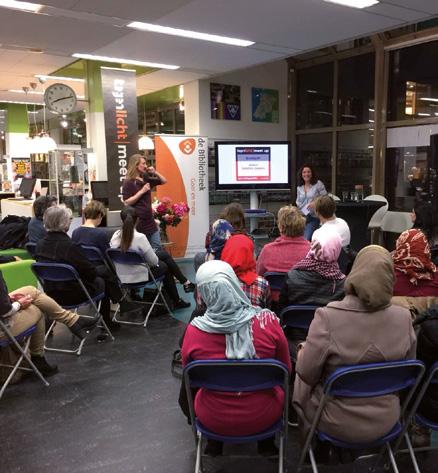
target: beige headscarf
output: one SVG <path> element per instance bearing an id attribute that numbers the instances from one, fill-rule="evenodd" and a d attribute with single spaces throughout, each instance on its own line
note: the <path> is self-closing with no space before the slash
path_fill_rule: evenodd
<path id="1" fill-rule="evenodd" d="M 358 254 L 355 260 L 351 271 L 345 281 L 345 293 L 356 295 L 370 311 L 374 311 L 388 307 L 391 303 L 395 278 L 392 258 L 389 252 L 383 247 L 376 245 L 371 245 L 362 249 Z"/>

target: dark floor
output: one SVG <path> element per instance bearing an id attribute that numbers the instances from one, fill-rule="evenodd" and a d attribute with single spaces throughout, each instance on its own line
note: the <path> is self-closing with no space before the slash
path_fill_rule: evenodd
<path id="1" fill-rule="evenodd" d="M 49 354 L 50 361 L 58 363 L 61 372 L 50 379 L 50 387 L 45 387 L 32 376 L 8 388 L 0 404 L 0 473 L 141 473 L 160 473 L 164 472 L 187 473 L 194 471 L 194 443 L 191 431 L 177 405 L 180 382 L 170 374 L 171 353 L 176 348 L 184 323 L 166 316 L 150 320 L 148 328 L 124 326 L 116 335 L 116 341 L 98 344 L 93 337 L 86 345 L 82 356 Z M 269 473 L 277 471 L 275 463 L 260 457 L 248 460 L 224 458 L 206 460 L 204 466 L 207 473 L 228 473 L 240 471 L 255 473 Z M 340 466 L 321 467 L 321 473 L 367 472 L 369 461 Z M 289 462 L 292 472 L 298 455 L 296 433 L 292 429 L 289 441 Z M 433 453 L 420 464 L 423 473 L 435 473 L 438 454 Z M 400 458 L 400 473 L 409 473 L 413 470 L 406 459 Z M 187 321 L 190 309 L 175 314 L 180 320 Z M 190 265 L 185 263 L 185 270 L 190 276 Z M 64 338 L 65 334 L 56 334 L 57 339 Z"/>

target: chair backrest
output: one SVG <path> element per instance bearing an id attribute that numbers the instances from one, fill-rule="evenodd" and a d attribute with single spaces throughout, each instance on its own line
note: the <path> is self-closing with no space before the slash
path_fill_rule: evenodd
<path id="1" fill-rule="evenodd" d="M 281 311 L 279 316 L 283 326 L 291 328 L 303 329 L 308 330 L 312 321 L 314 317 L 315 312 L 318 306 L 301 305 L 289 305 Z"/>
<path id="2" fill-rule="evenodd" d="M 287 385 L 289 374 L 286 365 L 279 361 L 274 359 L 229 360 L 198 360 L 190 362 L 184 369 L 184 378 L 187 386 L 195 388 L 203 388 L 215 391 L 230 392 L 250 392 L 268 389 L 278 386 L 282 386 Z"/>
<path id="3" fill-rule="evenodd" d="M 56 282 L 66 282 L 80 281 L 80 277 L 75 268 L 71 266 L 66 264 L 56 263 L 46 263 L 38 262 L 32 264 L 32 271 L 43 286 L 45 281 Z"/>
<path id="4" fill-rule="evenodd" d="M 283 288 L 287 275 L 287 273 L 281 272 L 267 272 L 263 274 L 263 276 L 269 283 L 271 290 L 278 291 L 279 291 Z"/>
<path id="5" fill-rule="evenodd" d="M 29 242 L 25 244 L 25 247 L 28 253 L 33 257 L 35 256 L 36 250 L 36 243 L 30 242 Z"/>
<path id="6" fill-rule="evenodd" d="M 367 195 L 364 199 L 364 200 L 379 201 L 384 202 L 387 204 L 388 204 L 388 200 L 384 196 L 377 194 L 373 194 L 368 196 Z"/>
<path id="7" fill-rule="evenodd" d="M 406 230 L 412 228 L 413 224 L 411 218 L 411 214 L 408 212 L 404 212 L 388 211 L 385 215 L 381 224 L 382 231 L 396 233 L 402 233 Z"/>
<path id="8" fill-rule="evenodd" d="M 148 266 L 144 258 L 140 253 L 133 250 L 128 250 L 125 252 L 118 248 L 111 248 L 106 251 L 106 253 L 109 259 L 114 263 L 126 265 L 141 265 Z"/>
<path id="9" fill-rule="evenodd" d="M 383 220 L 385 216 L 388 211 L 388 203 L 386 203 L 386 204 L 376 210 L 372 216 L 368 224 L 368 228 L 370 229 L 375 228 L 380 228 L 382 224 Z"/>
<path id="10" fill-rule="evenodd" d="M 339 368 L 326 379 L 324 386 L 324 393 L 329 396 L 337 396 L 353 398 L 363 398 L 383 396 L 417 386 L 425 370 L 424 364 L 418 360 L 405 360 L 399 361 L 376 363 L 348 366 Z"/>

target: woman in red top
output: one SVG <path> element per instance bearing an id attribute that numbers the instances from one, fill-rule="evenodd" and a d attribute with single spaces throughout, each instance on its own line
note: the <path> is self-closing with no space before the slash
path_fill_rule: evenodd
<path id="1" fill-rule="evenodd" d="M 231 266 L 223 261 L 213 260 L 203 264 L 199 269 L 196 276 L 197 287 L 207 307 L 205 315 L 195 318 L 187 328 L 182 348 L 183 367 L 192 360 L 225 359 L 274 358 L 286 364 L 290 372 L 291 366 L 287 342 L 275 314 L 268 310 L 253 307 L 241 288 L 238 280 Z M 232 393 L 216 392 L 200 389 L 195 396 L 195 412 L 201 423 L 209 429 L 224 435 L 241 435 L 252 434 L 266 429 L 275 423 L 281 417 L 284 398 L 284 393 L 279 387 L 254 393 Z"/>
<path id="2" fill-rule="evenodd" d="M 418 229 L 413 229 L 405 231 L 401 234 L 397 241 L 395 250 L 392 254 L 396 278 L 393 295 L 396 296 L 409 296 L 413 297 L 426 296 L 438 296 L 438 275 L 436 266 L 431 260 L 431 255 L 429 245 L 426 237 L 423 232 Z"/>

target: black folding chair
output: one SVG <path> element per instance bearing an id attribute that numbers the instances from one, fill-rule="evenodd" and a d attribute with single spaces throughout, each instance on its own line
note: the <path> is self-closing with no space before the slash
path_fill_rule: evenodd
<path id="1" fill-rule="evenodd" d="M 142 301 L 138 301 L 143 305 L 151 305 L 143 321 L 137 322 L 118 319 L 117 316 L 120 312 L 120 302 L 113 316 L 113 321 L 123 324 L 132 325 L 142 325 L 146 327 L 150 316 L 155 306 L 165 306 L 169 314 L 172 314 L 163 292 L 163 287 L 164 275 L 155 278 L 148 264 L 145 260 L 142 254 L 133 250 L 129 250 L 125 252 L 117 248 L 111 248 L 107 250 L 107 256 L 117 270 L 117 265 L 134 266 L 140 266 L 146 270 L 150 280 L 133 283 L 123 283 L 118 276 L 120 286 L 124 294 L 122 301 L 127 299 L 130 290 L 135 289 L 151 289 L 157 291 L 152 302 Z M 162 303 L 158 302 L 160 298 Z"/>
<path id="2" fill-rule="evenodd" d="M 5 336 L 0 341 L 0 348 L 13 347 L 20 355 L 14 365 L 0 364 L 0 366 L 12 369 L 2 385 L 0 391 L 0 399 L 1 399 L 7 387 L 12 380 L 15 374 L 18 370 L 27 371 L 33 371 L 47 387 L 49 384 L 32 361 L 28 354 L 31 335 L 36 331 L 36 325 L 31 326 L 22 332 L 14 336 L 4 322 L 0 316 L 0 330 L 4 332 Z M 24 360 L 29 364 L 30 368 L 21 366 Z"/>
<path id="3" fill-rule="evenodd" d="M 104 292 L 91 296 L 76 270 L 70 265 L 58 263 L 32 263 L 32 270 L 43 288 L 45 288 L 45 283 L 49 281 L 52 282 L 62 282 L 66 284 L 78 283 L 82 290 L 84 298 L 79 303 L 72 305 L 66 305 L 60 304 L 64 309 L 73 310 L 77 313 L 78 309 L 85 306 L 90 306 L 94 312 L 94 316 L 79 315 L 82 317 L 95 318 L 96 322 L 101 324 L 112 340 L 114 340 L 114 337 L 100 314 L 100 309 L 101 301 L 105 296 Z M 73 349 L 63 349 L 45 346 L 45 350 L 65 353 L 71 353 L 80 356 L 82 351 L 83 346 L 87 337 L 82 339 L 77 347 Z M 53 321 L 46 333 L 45 344 L 51 332 L 57 321 Z"/>

